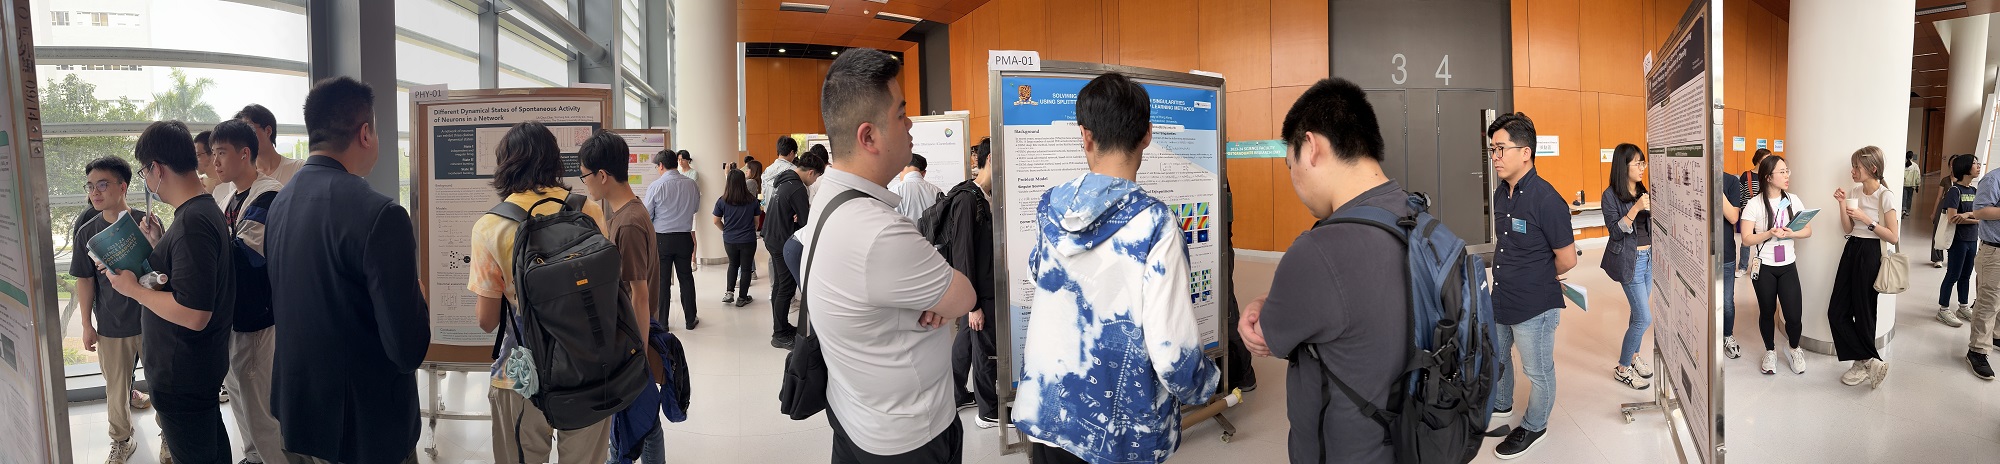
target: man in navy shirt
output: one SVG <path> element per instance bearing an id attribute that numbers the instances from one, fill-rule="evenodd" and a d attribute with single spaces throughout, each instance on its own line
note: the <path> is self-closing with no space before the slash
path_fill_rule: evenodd
<path id="1" fill-rule="evenodd" d="M 1496 387 L 1495 417 L 1502 418 L 1513 416 L 1514 390 L 1513 367 L 1521 367 L 1529 378 L 1533 391 L 1523 422 L 1496 447 L 1496 457 L 1509 460 L 1527 452 L 1546 432 L 1547 421 L 1555 399 L 1556 380 L 1553 363 L 1554 335 L 1565 303 L 1558 278 L 1577 264 L 1569 208 L 1559 193 L 1535 172 L 1535 130 L 1532 120 L 1521 112 L 1501 116 L 1487 128 L 1494 171 L 1503 181 L 1494 194 L 1494 218 L 1498 241 L 1494 264 L 1493 315 L 1501 326 L 1497 336 L 1498 352 L 1505 353 L 1518 342 L 1520 351 L 1519 362 L 1503 362 L 1503 371 Z"/>
<path id="2" fill-rule="evenodd" d="M 1725 174 L 1720 177 L 1721 194 L 1724 198 L 1721 213 L 1717 216 L 1726 230 L 1721 234 L 1724 242 L 1723 249 L 1723 317 L 1724 349 L 1727 356 L 1732 359 L 1740 358 L 1741 348 L 1733 336 L 1733 330 L 1735 311 L 1734 292 L 1735 272 L 1738 256 L 1736 234 L 1740 211 L 1745 201 L 1742 181 L 1737 176 Z"/>
<path id="3" fill-rule="evenodd" d="M 292 463 L 413 463 L 419 428 L 415 370 L 422 361 L 430 342 L 429 312 L 420 288 L 414 227 L 405 209 L 375 190 L 360 176 L 373 170 L 379 156 L 373 89 L 349 77 L 336 77 L 320 81 L 306 97 L 304 111 L 312 156 L 274 200 L 268 220 L 265 246 L 277 336 L 272 402 L 283 433 L 286 455 Z"/>

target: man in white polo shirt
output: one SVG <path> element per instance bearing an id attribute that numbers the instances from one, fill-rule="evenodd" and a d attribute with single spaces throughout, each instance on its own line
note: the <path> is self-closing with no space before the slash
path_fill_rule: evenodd
<path id="1" fill-rule="evenodd" d="M 815 213 L 830 211 L 823 233 L 838 234 L 836 245 L 806 250 L 801 261 L 812 332 L 818 335 L 828 369 L 827 416 L 833 431 L 832 463 L 958 463 L 962 461 L 962 428 L 956 414 L 951 368 L 952 333 L 942 326 L 968 313 L 975 303 L 975 290 L 967 278 L 951 268 L 922 236 L 913 222 L 893 209 L 901 200 L 884 185 L 910 162 L 912 146 L 907 108 L 897 77 L 901 64 L 888 54 L 871 48 L 844 52 L 833 64 L 822 87 L 822 114 L 834 153 L 809 210 Z M 807 226 L 796 234 L 801 244 L 812 244 L 817 226 Z M 828 205 L 851 190 L 863 194 L 828 211 Z"/>

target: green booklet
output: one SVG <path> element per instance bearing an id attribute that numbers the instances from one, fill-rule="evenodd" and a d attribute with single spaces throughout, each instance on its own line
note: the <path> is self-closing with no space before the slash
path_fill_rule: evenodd
<path id="1" fill-rule="evenodd" d="M 143 276 L 154 271 L 147 260 L 153 250 L 150 242 L 141 231 L 132 214 L 128 211 L 104 230 L 96 234 L 89 240 L 90 256 L 109 270 L 130 271 Z"/>

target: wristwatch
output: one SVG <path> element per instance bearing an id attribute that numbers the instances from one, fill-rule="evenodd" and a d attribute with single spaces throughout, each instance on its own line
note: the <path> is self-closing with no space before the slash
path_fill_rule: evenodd
<path id="1" fill-rule="evenodd" d="M 1875 223 L 1872 223 L 1868 224 L 1867 229 L 1871 232 L 1877 231 L 1876 230 L 1877 226 Z"/>

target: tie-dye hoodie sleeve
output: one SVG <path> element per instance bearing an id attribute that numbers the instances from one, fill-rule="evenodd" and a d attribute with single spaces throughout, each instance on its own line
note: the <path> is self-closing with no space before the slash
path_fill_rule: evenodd
<path id="1" fill-rule="evenodd" d="M 1182 404 L 1205 404 L 1218 388 L 1219 370 L 1203 352 L 1192 302 L 1186 295 L 1190 287 L 1189 262 L 1180 230 L 1165 219 L 1165 208 L 1156 206 L 1163 221 L 1154 245 L 1146 257 L 1147 268 L 1143 275 L 1138 318 L 1152 365 L 1162 385 Z"/>

